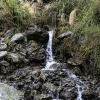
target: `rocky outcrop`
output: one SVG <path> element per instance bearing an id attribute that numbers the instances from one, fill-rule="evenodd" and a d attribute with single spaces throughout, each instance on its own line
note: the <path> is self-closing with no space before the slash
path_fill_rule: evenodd
<path id="1" fill-rule="evenodd" d="M 30 27 L 28 27 L 28 29 L 26 33 L 27 39 L 30 40 L 34 40 L 41 43 L 47 43 L 48 39 L 49 39 L 48 32 L 40 28 L 36 28 L 38 27 L 34 25 L 30 25 Z"/>

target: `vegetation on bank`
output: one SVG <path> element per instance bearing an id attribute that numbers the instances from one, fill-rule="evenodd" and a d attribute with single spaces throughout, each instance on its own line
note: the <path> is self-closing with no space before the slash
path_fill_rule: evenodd
<path id="1" fill-rule="evenodd" d="M 31 17 L 28 11 L 26 10 L 28 9 L 24 9 L 22 5 L 18 3 L 18 0 L 1 0 L 0 3 L 0 25 L 1 23 L 0 27 L 0 31 L 2 31 L 6 32 L 8 29 L 13 28 L 19 28 L 17 29 L 22 30 L 26 29 L 29 24 L 31 20 Z"/>
<path id="2" fill-rule="evenodd" d="M 23 8 L 23 6 L 22 4 L 18 4 L 17 0 L 6 0 L 1 2 L 0 3 L 0 22 L 1 26 L 0 27 L 0 31 L 5 31 L 9 29 L 10 28 L 15 27 L 22 30 L 25 30 L 29 24 L 33 21 L 36 23 L 48 24 L 52 26 L 57 29 L 58 29 L 58 32 L 56 33 L 56 37 L 60 34 L 67 31 L 68 30 L 72 31 L 74 34 L 70 37 L 63 40 L 62 48 L 61 51 L 61 55 L 65 55 L 67 51 L 69 53 L 70 53 L 73 58 L 78 58 L 82 60 L 83 62 L 84 70 L 85 74 L 91 74 L 95 77 L 99 77 L 100 71 L 100 5 L 100 1 L 98 0 L 51 0 L 51 2 L 44 4 L 41 6 L 38 5 L 35 9 L 35 16 L 31 16 L 33 15 L 29 13 L 28 9 Z M 70 26 L 68 23 L 70 13 L 76 6 L 78 9 L 76 16 L 75 22 L 73 26 Z M 66 13 L 65 14 L 66 23 L 62 25 L 61 22 L 61 17 L 62 13 Z"/>

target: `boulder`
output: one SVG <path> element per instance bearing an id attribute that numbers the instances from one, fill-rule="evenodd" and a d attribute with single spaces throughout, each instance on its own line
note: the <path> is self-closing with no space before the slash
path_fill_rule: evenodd
<path id="1" fill-rule="evenodd" d="M 83 99 L 87 99 L 90 100 L 95 99 L 96 96 L 97 98 L 97 94 L 94 92 L 90 90 L 86 90 L 88 91 L 84 91 L 82 95 Z"/>
<path id="2" fill-rule="evenodd" d="M 57 39 L 61 39 L 61 40 L 68 37 L 74 33 L 70 31 L 66 31 L 68 32 L 63 33 L 57 37 L 59 38 Z"/>
<path id="3" fill-rule="evenodd" d="M 54 84 L 47 82 L 44 84 L 44 88 L 48 90 L 49 91 L 50 91 L 55 94 L 57 90 L 58 87 L 56 86 L 54 86 Z"/>
<path id="4" fill-rule="evenodd" d="M 44 29 L 47 31 L 49 31 L 49 26 L 48 25 L 44 25 L 43 28 Z"/>
<path id="5" fill-rule="evenodd" d="M 7 51 L 0 51 L 0 58 L 2 58 L 6 56 L 7 55 Z"/>
<path id="6" fill-rule="evenodd" d="M 32 77 L 34 78 L 39 77 L 41 72 L 39 71 L 41 70 L 36 70 L 32 72 Z"/>
<path id="7" fill-rule="evenodd" d="M 24 35 L 22 33 L 19 33 L 15 34 L 13 37 L 12 35 L 11 42 L 19 41 L 23 39 L 24 37 Z"/>
<path id="8" fill-rule="evenodd" d="M 81 70 L 77 67 L 76 67 L 71 70 L 72 72 L 73 73 L 78 76 L 81 76 L 82 74 Z"/>
<path id="9" fill-rule="evenodd" d="M 1 61 L 0 62 L 1 67 L 2 66 L 6 66 L 6 67 L 10 65 L 7 61 L 3 60 Z"/>
<path id="10" fill-rule="evenodd" d="M 11 38 L 9 37 L 13 36 L 14 32 L 14 29 L 10 29 L 3 35 L 7 38 Z"/>
<path id="11" fill-rule="evenodd" d="M 68 64 L 72 65 L 77 66 L 82 64 L 82 60 L 81 60 L 77 58 L 69 58 L 67 61 Z"/>
<path id="12" fill-rule="evenodd" d="M 17 90 L 13 87 L 3 83 L 0 83 L 0 100 L 20 100 L 20 99 L 23 95 L 23 93 L 22 92 Z"/>
<path id="13" fill-rule="evenodd" d="M 9 53 L 8 56 L 8 58 L 11 62 L 16 63 L 20 62 L 20 58 L 19 54 L 15 53 Z"/>
<path id="14" fill-rule="evenodd" d="M 33 60 L 37 62 L 39 61 L 45 61 L 45 58 L 46 58 L 46 53 L 45 53 L 45 49 L 42 48 L 38 48 L 36 50 L 32 50 L 32 48 L 29 48 L 27 49 L 27 55 L 30 61 L 31 61 Z M 32 51 L 31 51 L 32 50 Z"/>
<path id="15" fill-rule="evenodd" d="M 39 28 L 34 27 L 30 27 L 27 31 L 26 36 L 27 34 L 27 39 L 30 40 L 34 40 L 41 43 L 47 43 L 47 42 L 49 38 L 48 32 Z"/>
<path id="16" fill-rule="evenodd" d="M 7 44 L 5 43 L 0 43 L 0 50 L 5 50 L 7 48 Z"/>

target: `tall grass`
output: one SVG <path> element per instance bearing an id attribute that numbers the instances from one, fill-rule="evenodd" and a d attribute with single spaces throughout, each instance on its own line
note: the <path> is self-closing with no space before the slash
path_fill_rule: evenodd
<path id="1" fill-rule="evenodd" d="M 30 23 L 30 19 L 31 19 L 30 15 L 27 10 L 23 9 L 21 5 L 17 3 L 19 2 L 16 0 L 4 0 L 0 2 L 0 3 L 2 7 L 1 13 L 2 12 L 0 16 L 0 19 L 4 20 L 5 24 L 10 24 L 10 27 L 16 27 L 20 29 L 25 29 L 26 26 Z M 8 15 L 10 19 L 8 21 Z"/>

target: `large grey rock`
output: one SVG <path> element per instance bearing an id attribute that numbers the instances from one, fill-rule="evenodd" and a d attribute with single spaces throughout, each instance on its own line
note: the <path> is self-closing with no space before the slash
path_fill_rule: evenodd
<path id="1" fill-rule="evenodd" d="M 27 55 L 29 58 L 31 62 L 31 60 L 38 61 L 44 61 L 46 57 L 46 54 L 44 49 L 42 48 L 33 48 L 33 51 L 32 48 L 28 48 L 27 51 Z M 35 51 L 35 49 L 36 49 L 36 50 Z"/>
<path id="2" fill-rule="evenodd" d="M 62 39 L 66 38 L 74 33 L 70 31 L 66 31 L 68 32 L 63 33 L 57 37 L 59 38 L 57 39 Z"/>
<path id="3" fill-rule="evenodd" d="M 22 33 L 19 33 L 15 34 L 13 37 L 12 35 L 11 42 L 19 41 L 23 39 L 24 37 L 24 35 Z"/>
<path id="4" fill-rule="evenodd" d="M 23 93 L 22 92 L 17 90 L 13 87 L 3 83 L 0 83 L 0 100 L 20 100 L 20 99 L 23 95 Z"/>
<path id="5" fill-rule="evenodd" d="M 5 50 L 7 48 L 7 44 L 5 43 L 0 43 L 0 50 Z"/>
<path id="6" fill-rule="evenodd" d="M 7 51 L 0 51 L 0 58 L 2 58 L 6 56 L 7 55 Z"/>

